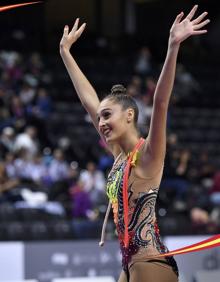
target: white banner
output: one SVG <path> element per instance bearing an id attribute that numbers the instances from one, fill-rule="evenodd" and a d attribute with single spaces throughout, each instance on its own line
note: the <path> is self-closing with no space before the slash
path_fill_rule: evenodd
<path id="1" fill-rule="evenodd" d="M 4 282 L 10 280 L 20 280 L 24 279 L 24 244 L 20 242 L 1 242 L 0 245 L 0 281 Z"/>

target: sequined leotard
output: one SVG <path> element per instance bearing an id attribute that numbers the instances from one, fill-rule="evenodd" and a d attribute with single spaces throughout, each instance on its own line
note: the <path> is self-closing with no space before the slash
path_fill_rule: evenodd
<path id="1" fill-rule="evenodd" d="M 168 252 L 168 250 L 161 240 L 155 214 L 155 206 L 163 170 L 162 166 L 156 176 L 149 178 L 141 178 L 136 175 L 134 169 L 130 170 L 128 185 L 128 200 L 129 210 L 128 217 L 129 223 L 128 227 L 129 241 L 128 247 L 126 248 L 123 241 L 125 228 L 124 223 L 123 196 L 122 192 L 123 180 L 123 176 L 126 164 L 126 160 L 114 164 L 112 169 L 108 177 L 107 186 L 107 195 L 113 184 L 115 193 L 114 198 L 111 198 L 113 213 L 121 249 L 122 257 L 122 265 L 123 269 L 127 274 L 130 266 L 136 262 L 148 261 L 160 254 Z M 160 258 L 161 261 L 172 267 L 173 271 L 178 275 L 178 269 L 175 261 L 173 257 L 167 257 L 165 258 Z"/>

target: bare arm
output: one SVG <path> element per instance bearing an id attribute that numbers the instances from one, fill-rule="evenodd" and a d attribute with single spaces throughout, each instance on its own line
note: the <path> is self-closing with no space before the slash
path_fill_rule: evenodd
<path id="1" fill-rule="evenodd" d="M 72 81 L 74 87 L 81 102 L 83 106 L 89 114 L 92 120 L 95 127 L 99 133 L 102 139 L 104 139 L 100 132 L 99 132 L 97 116 L 97 112 L 100 102 L 96 92 L 88 80 L 80 69 L 72 55 L 71 56 L 70 50 L 71 46 L 76 42 L 83 32 L 86 26 L 85 22 L 78 28 L 79 23 L 79 19 L 77 18 L 71 31 L 69 33 L 69 27 L 65 26 L 62 38 L 60 42 L 60 54 L 70 77 Z M 107 147 L 114 156 L 117 156 L 119 152 L 118 148 L 108 145 Z"/>
<path id="2" fill-rule="evenodd" d="M 195 35 L 203 34 L 207 32 L 207 30 L 202 29 L 210 20 L 203 20 L 207 13 L 207 12 L 202 13 L 200 16 L 193 20 L 192 19 L 196 11 L 198 6 L 196 4 L 187 16 L 182 20 L 183 16 L 183 12 L 178 15 L 175 20 L 171 28 L 170 33 L 168 45 L 168 49 L 165 61 L 159 78 L 155 92 L 153 104 L 153 109 L 150 126 L 148 137 L 145 145 L 145 149 L 146 155 L 150 156 L 151 161 L 155 164 L 155 168 L 163 162 L 165 154 L 166 148 L 166 132 L 167 114 L 169 102 L 173 87 L 175 75 L 177 58 L 178 53 L 181 42 L 182 42 L 189 37 Z"/>
<path id="3" fill-rule="evenodd" d="M 69 33 L 69 27 L 65 25 L 63 36 L 60 42 L 60 53 L 63 61 L 65 65 L 71 79 L 78 96 L 82 104 L 91 117 L 95 127 L 98 131 L 98 124 L 96 115 L 98 107 L 100 103 L 99 99 L 94 89 L 90 83 L 80 69 L 70 52 L 71 47 L 77 40 L 80 37 L 86 26 L 85 23 L 78 28 L 79 20 L 80 19 L 76 19 L 75 23 L 71 31 Z"/>

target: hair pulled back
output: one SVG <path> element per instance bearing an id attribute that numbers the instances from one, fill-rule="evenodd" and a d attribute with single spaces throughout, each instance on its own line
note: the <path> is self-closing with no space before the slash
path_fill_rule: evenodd
<path id="1" fill-rule="evenodd" d="M 116 103 L 121 105 L 123 110 L 130 108 L 134 110 L 134 123 L 136 127 L 137 125 L 137 124 L 139 112 L 137 105 L 135 101 L 132 97 L 127 94 L 127 91 L 125 87 L 121 84 L 115 84 L 111 89 L 111 93 L 104 97 L 104 100 L 107 99 L 111 100 Z"/>

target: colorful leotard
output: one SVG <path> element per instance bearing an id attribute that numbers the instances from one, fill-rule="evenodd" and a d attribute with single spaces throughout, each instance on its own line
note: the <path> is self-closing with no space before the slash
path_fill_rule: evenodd
<path id="1" fill-rule="evenodd" d="M 155 214 L 155 206 L 163 170 L 163 165 L 155 176 L 148 178 L 141 178 L 135 175 L 135 170 L 131 168 L 129 176 L 128 187 L 128 204 L 129 208 L 128 219 L 128 234 L 129 240 L 128 247 L 125 246 L 124 239 L 125 228 L 124 219 L 123 194 L 123 179 L 124 171 L 126 166 L 127 160 L 125 160 L 114 164 L 112 169 L 108 176 L 107 187 L 107 193 L 112 204 L 114 219 L 118 235 L 122 257 L 122 265 L 125 272 L 127 273 L 130 266 L 136 262 L 151 261 L 153 256 L 155 260 L 158 255 L 168 252 L 168 250 L 161 240 Z M 174 272 L 178 275 L 178 269 L 175 261 L 173 257 L 168 257 L 164 258 L 160 258 L 160 261 L 167 263 L 173 268 Z"/>

